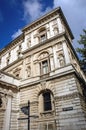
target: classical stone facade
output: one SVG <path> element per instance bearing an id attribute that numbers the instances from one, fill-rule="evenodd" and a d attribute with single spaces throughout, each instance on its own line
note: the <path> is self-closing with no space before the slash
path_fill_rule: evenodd
<path id="1" fill-rule="evenodd" d="M 73 35 L 66 20 L 60 7 L 58 7 L 42 17 L 28 25 L 22 29 L 22 34 L 15 39 L 0 52 L 0 130 L 28 130 L 28 114 L 30 115 L 30 130 L 86 130 L 86 78 L 83 72 L 80 68 L 78 59 L 74 49 L 72 45 Z M 31 111 L 28 113 L 29 107 Z M 30 107 L 28 105 L 30 102 Z"/>

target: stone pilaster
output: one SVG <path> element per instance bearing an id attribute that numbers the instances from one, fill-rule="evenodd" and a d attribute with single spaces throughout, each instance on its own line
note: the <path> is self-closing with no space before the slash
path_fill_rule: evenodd
<path id="1" fill-rule="evenodd" d="M 8 92 L 8 99 L 5 113 L 4 121 L 3 126 L 3 130 L 10 130 L 10 126 L 11 112 L 11 105 L 12 97 L 12 93 L 10 89 Z"/>
<path id="2" fill-rule="evenodd" d="M 68 49 L 65 41 L 63 43 L 63 48 L 65 60 L 66 64 L 69 64 L 70 62 L 70 58 L 68 53 Z"/>

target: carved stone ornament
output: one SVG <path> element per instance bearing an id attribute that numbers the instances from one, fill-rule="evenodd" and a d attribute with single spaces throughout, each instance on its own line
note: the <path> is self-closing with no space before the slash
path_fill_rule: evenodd
<path id="1" fill-rule="evenodd" d="M 42 89 L 46 89 L 46 81 L 42 81 L 44 82 L 41 82 Z"/>
<path id="2" fill-rule="evenodd" d="M 29 78 L 31 74 L 31 70 L 30 66 L 27 66 L 26 71 L 27 71 L 27 75 Z"/>
<path id="3" fill-rule="evenodd" d="M 0 111 L 2 109 L 6 109 L 7 101 L 7 96 L 3 94 L 0 94 Z"/>
<path id="4" fill-rule="evenodd" d="M 39 57 L 39 61 L 40 60 L 49 56 L 50 55 L 46 52 L 42 53 Z"/>
<path id="5" fill-rule="evenodd" d="M 0 110 L 3 110 L 1 109 L 5 110 L 7 105 L 7 101 L 9 97 L 9 96 L 13 97 L 13 92 L 10 90 L 8 90 L 0 88 Z"/>

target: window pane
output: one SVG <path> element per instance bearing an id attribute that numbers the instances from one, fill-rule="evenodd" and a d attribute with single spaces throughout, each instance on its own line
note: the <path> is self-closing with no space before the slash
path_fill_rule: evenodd
<path id="1" fill-rule="evenodd" d="M 56 130 L 54 127 L 54 123 L 50 124 L 50 122 L 46 122 L 46 123 L 41 124 L 43 123 L 39 124 L 39 130 Z"/>
<path id="2" fill-rule="evenodd" d="M 42 66 L 43 74 L 49 73 L 48 72 L 48 61 L 47 60 L 42 62 Z"/>
<path id="3" fill-rule="evenodd" d="M 50 98 L 50 94 L 51 93 L 47 92 L 43 94 L 44 96 L 44 100 L 46 101 L 50 101 L 51 99 Z"/>
<path id="4" fill-rule="evenodd" d="M 47 111 L 52 109 L 51 103 L 51 99 L 50 92 L 45 92 L 47 93 L 43 93 L 44 103 L 44 111 Z"/>
<path id="5" fill-rule="evenodd" d="M 42 41 L 46 40 L 46 35 L 44 34 L 40 36 L 40 40 Z"/>

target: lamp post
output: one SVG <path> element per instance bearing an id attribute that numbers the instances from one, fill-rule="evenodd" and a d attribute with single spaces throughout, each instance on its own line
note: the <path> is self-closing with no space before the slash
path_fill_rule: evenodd
<path id="1" fill-rule="evenodd" d="M 30 130 L 30 117 L 38 118 L 37 117 L 39 116 L 35 115 L 30 115 L 30 102 L 28 100 L 28 106 L 22 107 L 21 110 L 24 114 L 28 116 L 27 118 L 18 118 L 18 120 L 28 120 L 28 130 Z"/>
<path id="2" fill-rule="evenodd" d="M 30 130 L 30 102 L 28 100 L 28 130 Z"/>

